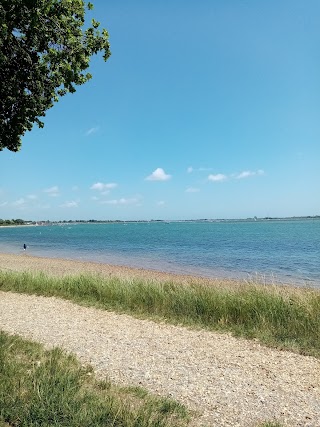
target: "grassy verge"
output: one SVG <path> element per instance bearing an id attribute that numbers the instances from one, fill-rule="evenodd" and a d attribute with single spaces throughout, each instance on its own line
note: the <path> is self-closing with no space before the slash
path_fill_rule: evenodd
<path id="1" fill-rule="evenodd" d="M 183 285 L 167 282 L 162 283 L 135 279 L 131 281 L 97 276 L 61 277 L 50 277 L 43 274 L 0 272 L 0 290 L 30 293 L 41 295 L 62 297 L 81 304 L 95 306 L 99 308 L 124 312 L 153 319 L 164 319 L 169 322 L 189 326 L 207 328 L 213 330 L 228 331 L 238 336 L 258 339 L 265 344 L 306 354 L 320 357 L 320 292 L 316 290 L 290 288 L 249 284 L 230 287 L 197 285 Z"/>
<path id="2" fill-rule="evenodd" d="M 0 332 L 0 427 L 18 426 L 23 427 L 51 427 L 55 426 L 64 427 L 94 426 L 133 427 L 183 427 L 187 425 L 189 419 L 186 409 L 180 404 L 170 399 L 154 397 L 141 388 L 123 388 L 112 385 L 107 381 L 99 381 L 93 376 L 90 368 L 81 366 L 75 358 L 57 349 L 46 351 L 41 345 L 20 339 Z"/>

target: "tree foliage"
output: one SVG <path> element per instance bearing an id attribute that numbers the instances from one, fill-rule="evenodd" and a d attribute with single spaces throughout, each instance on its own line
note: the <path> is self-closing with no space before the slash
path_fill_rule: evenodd
<path id="1" fill-rule="evenodd" d="M 100 23 L 92 19 L 91 24 L 84 29 L 86 11 L 92 9 L 92 4 L 81 0 L 0 0 L 0 151 L 6 148 L 12 151 L 18 151 L 21 145 L 21 138 L 27 130 L 31 130 L 35 122 L 42 128 L 44 124 L 40 119 L 52 105 L 68 92 L 75 93 L 75 86 L 83 84 L 91 78 L 90 74 L 86 72 L 92 55 L 102 51 L 104 60 L 110 56 L 108 33 L 106 29 L 99 30 Z"/>

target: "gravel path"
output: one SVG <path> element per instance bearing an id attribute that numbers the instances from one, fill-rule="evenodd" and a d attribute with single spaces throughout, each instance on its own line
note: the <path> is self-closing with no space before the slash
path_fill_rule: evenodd
<path id="1" fill-rule="evenodd" d="M 197 411 L 193 426 L 257 426 L 261 421 L 277 419 L 287 426 L 297 426 L 320 427 L 320 360 L 262 347 L 257 342 L 234 338 L 229 335 L 188 329 L 144 320 L 135 319 L 129 316 L 82 307 L 63 300 L 4 292 L 0 292 L 0 329 L 42 342 L 47 346 L 59 346 L 76 354 L 82 362 L 92 364 L 98 375 L 107 376 L 117 383 L 129 385 L 140 385 L 155 393 L 171 396 Z"/>

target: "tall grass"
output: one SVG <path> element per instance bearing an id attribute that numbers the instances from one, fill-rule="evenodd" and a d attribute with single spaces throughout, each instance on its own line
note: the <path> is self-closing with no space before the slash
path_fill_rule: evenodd
<path id="1" fill-rule="evenodd" d="M 245 284 L 231 287 L 202 285 L 198 284 L 180 285 L 176 283 L 139 280 L 122 280 L 112 277 L 82 275 L 78 277 L 50 277 L 40 273 L 34 274 L 28 273 L 0 272 L 0 289 L 41 295 L 62 297 L 81 304 L 94 306 L 105 309 L 124 312 L 153 319 L 163 319 L 172 323 L 223 331 L 228 331 L 238 336 L 258 339 L 265 344 L 320 357 L 320 292 L 316 290 Z"/>
<path id="2" fill-rule="evenodd" d="M 170 399 L 150 396 L 144 389 L 116 387 L 107 381 L 98 381 L 92 374 L 91 368 L 82 366 L 73 356 L 66 354 L 58 349 L 47 351 L 40 345 L 13 336 L 9 336 L 0 332 L 0 426 L 32 427 L 77 427 L 81 426 L 92 427 L 182 427 L 188 424 L 189 419 L 186 409 L 180 404 Z"/>

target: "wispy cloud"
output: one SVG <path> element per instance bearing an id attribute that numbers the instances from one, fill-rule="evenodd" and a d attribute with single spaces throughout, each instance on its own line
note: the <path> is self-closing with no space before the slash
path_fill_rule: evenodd
<path id="1" fill-rule="evenodd" d="M 110 192 L 108 191 L 115 188 L 119 185 L 115 183 L 104 183 L 98 182 L 94 184 L 89 188 L 92 190 L 97 190 L 99 191 Z M 105 194 L 107 194 L 106 192 Z"/>
<path id="2" fill-rule="evenodd" d="M 226 180 L 227 178 L 227 176 L 223 174 L 219 173 L 217 174 L 211 174 L 208 176 L 208 180 L 214 182 L 221 182 Z"/>
<path id="3" fill-rule="evenodd" d="M 60 205 L 60 207 L 65 208 L 73 208 L 78 207 L 78 202 L 76 201 L 66 201 L 66 202 Z"/>
<path id="4" fill-rule="evenodd" d="M 145 179 L 151 181 L 166 181 L 170 179 L 171 179 L 171 175 L 165 173 L 165 171 L 161 168 L 157 168 L 156 170 L 152 172 L 153 173 L 145 178 Z"/>
<path id="5" fill-rule="evenodd" d="M 242 172 L 237 175 L 236 174 L 236 179 L 242 179 L 247 178 L 253 176 L 260 175 L 264 175 L 264 171 L 260 169 L 261 170 L 253 171 L 248 171 L 250 170 L 244 171 Z"/>
<path id="6" fill-rule="evenodd" d="M 20 198 L 18 199 L 11 204 L 16 207 L 21 207 L 25 206 L 26 202 L 27 201 L 23 198 Z"/>
<path id="7" fill-rule="evenodd" d="M 101 201 L 100 204 L 119 205 L 132 205 L 137 204 L 141 201 L 140 200 L 139 198 L 122 198 L 118 199 L 114 199 Z"/>
<path id="8" fill-rule="evenodd" d="M 60 195 L 58 186 L 54 186 L 49 188 L 48 188 L 42 191 L 46 193 L 51 197 L 56 197 Z"/>
<path id="9" fill-rule="evenodd" d="M 76 185 L 72 186 L 71 190 L 74 191 L 78 191 L 79 189 L 80 188 Z"/>
<path id="10" fill-rule="evenodd" d="M 192 187 L 188 187 L 185 191 L 185 192 L 190 193 L 195 193 L 200 191 L 200 189 L 198 188 Z"/>
<path id="11" fill-rule="evenodd" d="M 97 127 L 93 127 L 87 130 L 85 134 L 87 136 L 91 135 L 98 132 L 100 128 L 98 127 L 100 126 L 95 126 Z"/>
<path id="12" fill-rule="evenodd" d="M 157 204 L 157 206 L 164 206 L 166 204 L 165 201 L 159 201 L 155 204 Z"/>
<path id="13" fill-rule="evenodd" d="M 228 176 L 224 174 L 219 173 L 217 174 L 210 174 L 208 177 L 208 181 L 216 182 L 220 182 L 225 181 L 229 179 L 243 179 L 248 178 L 254 176 L 260 176 L 265 174 L 265 172 L 261 169 L 260 169 L 256 171 L 245 170 L 240 173 L 234 173 Z"/>
<path id="14" fill-rule="evenodd" d="M 38 196 L 33 194 L 30 194 L 23 197 L 21 197 L 11 203 L 10 204 L 12 206 L 21 209 L 29 208 L 34 207 L 38 205 Z M 9 205 L 9 204 L 6 200 L 6 202 L 0 203 L 0 206 L 4 206 Z"/>
<path id="15" fill-rule="evenodd" d="M 191 166 L 187 168 L 187 172 L 189 173 L 196 172 L 207 172 L 213 170 L 213 168 L 209 167 L 203 167 L 195 168 Z"/>

